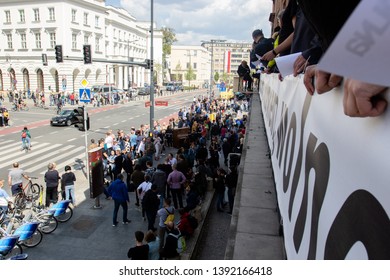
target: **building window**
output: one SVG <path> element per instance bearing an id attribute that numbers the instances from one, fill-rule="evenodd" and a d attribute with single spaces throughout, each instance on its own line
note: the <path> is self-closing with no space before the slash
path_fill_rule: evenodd
<path id="1" fill-rule="evenodd" d="M 36 48 L 39 49 L 41 49 L 41 34 L 39 33 L 35 33 Z"/>
<path id="2" fill-rule="evenodd" d="M 35 22 L 39 22 L 40 20 L 40 18 L 39 9 L 33 9 L 34 15 L 34 20 Z"/>
<path id="3" fill-rule="evenodd" d="M 7 39 L 8 49 L 13 49 L 12 40 L 12 34 L 7 34 Z"/>
<path id="4" fill-rule="evenodd" d="M 73 9 L 72 8 L 71 14 L 72 18 L 72 22 L 76 22 L 76 18 L 77 10 Z"/>
<path id="5" fill-rule="evenodd" d="M 84 45 L 88 45 L 89 36 L 88 35 L 84 35 Z"/>
<path id="6" fill-rule="evenodd" d="M 77 34 L 72 34 L 72 49 L 77 49 Z"/>
<path id="7" fill-rule="evenodd" d="M 193 56 L 197 56 L 197 50 L 193 50 Z"/>
<path id="8" fill-rule="evenodd" d="M 55 32 L 51 32 L 49 33 L 50 39 L 50 46 L 53 50 L 55 48 L 56 44 L 56 34 Z"/>
<path id="9" fill-rule="evenodd" d="M 100 42 L 99 38 L 95 38 L 95 50 L 96 52 L 100 52 Z"/>
<path id="10" fill-rule="evenodd" d="M 97 27 L 99 27 L 99 23 L 100 19 L 99 16 L 95 16 L 95 27 L 99 28 Z"/>
<path id="11" fill-rule="evenodd" d="M 193 69 L 197 69 L 197 63 L 193 63 Z"/>
<path id="12" fill-rule="evenodd" d="M 116 29 L 114 27 L 113 32 L 113 38 L 116 38 Z"/>
<path id="13" fill-rule="evenodd" d="M 7 10 L 6 12 L 5 10 L 5 15 L 6 23 L 11 23 L 11 14 L 9 10 Z"/>
<path id="14" fill-rule="evenodd" d="M 84 25 L 88 25 L 88 13 L 84 13 Z"/>
<path id="15" fill-rule="evenodd" d="M 21 48 L 23 49 L 27 49 L 26 36 L 25 32 L 24 34 L 23 32 L 21 35 Z"/>
<path id="16" fill-rule="evenodd" d="M 51 21 L 55 21 L 55 9 L 53 8 L 48 8 L 49 12 L 49 20 Z"/>
<path id="17" fill-rule="evenodd" d="M 25 14 L 24 10 L 19 10 L 20 20 L 21 23 L 24 23 L 25 21 Z"/>

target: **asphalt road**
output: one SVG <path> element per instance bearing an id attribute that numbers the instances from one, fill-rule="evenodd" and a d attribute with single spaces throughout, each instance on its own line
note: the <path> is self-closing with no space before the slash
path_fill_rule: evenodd
<path id="1" fill-rule="evenodd" d="M 18 161 L 20 165 L 30 176 L 39 177 L 38 182 L 43 183 L 42 178 L 49 162 L 56 162 L 58 170 L 62 171 L 65 165 L 70 165 L 77 169 L 80 167 L 80 160 L 85 162 L 85 134 L 73 126 L 67 127 L 54 127 L 50 126 L 49 121 L 51 117 L 55 116 L 55 110 L 53 106 L 48 109 L 35 108 L 30 105 L 30 111 L 26 112 L 11 112 L 11 126 L 6 128 L 0 128 L 0 178 L 7 179 L 8 172 L 13 162 Z M 145 107 L 145 100 L 138 100 L 123 104 L 104 106 L 99 108 L 88 105 L 87 110 L 89 112 L 91 129 L 88 132 L 88 145 L 91 138 L 96 139 L 103 138 L 106 131 L 111 128 L 114 132 L 119 129 L 129 131 L 132 126 L 137 128 L 142 124 L 149 124 L 150 120 L 150 109 Z M 172 116 L 177 116 L 178 110 L 184 106 L 188 106 L 192 101 L 194 95 L 201 94 L 198 92 L 193 92 L 189 93 L 180 93 L 163 97 L 156 98 L 156 100 L 164 100 L 168 101 L 168 107 L 155 107 L 155 120 L 167 121 Z M 32 150 L 27 153 L 21 150 L 21 143 L 20 132 L 24 126 L 28 127 L 32 136 Z"/>

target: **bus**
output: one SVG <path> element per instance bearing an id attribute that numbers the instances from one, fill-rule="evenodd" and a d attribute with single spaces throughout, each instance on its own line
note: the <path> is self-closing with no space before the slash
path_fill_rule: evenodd
<path id="1" fill-rule="evenodd" d="M 162 85 L 164 86 L 166 91 L 179 91 L 179 90 L 183 91 L 183 89 L 182 82 L 180 81 L 176 81 L 178 82 L 166 82 Z"/>

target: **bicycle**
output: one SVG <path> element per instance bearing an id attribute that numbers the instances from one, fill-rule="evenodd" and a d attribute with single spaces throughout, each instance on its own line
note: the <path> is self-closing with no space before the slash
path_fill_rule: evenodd
<path id="1" fill-rule="evenodd" d="M 39 179 L 36 177 L 30 177 L 28 182 L 25 186 L 20 188 L 20 190 L 16 195 L 14 200 L 14 204 L 16 208 L 22 209 L 26 209 L 27 203 L 32 205 L 32 203 L 36 201 L 39 198 L 40 194 L 41 186 L 36 183 L 32 183 L 32 179 Z"/>
<path id="2" fill-rule="evenodd" d="M 54 212 L 54 216 L 58 221 L 58 222 L 62 223 L 66 222 L 72 218 L 73 214 L 73 210 L 69 205 L 71 201 L 72 200 L 63 200 L 53 205 L 49 210 Z"/>
<path id="3" fill-rule="evenodd" d="M 55 216 L 54 217 L 55 212 L 50 210 L 46 210 L 40 207 L 33 204 L 30 211 L 24 217 L 20 216 L 19 216 L 23 221 L 32 222 L 38 222 L 39 224 L 38 228 L 43 232 L 41 233 L 49 234 L 53 232 L 57 229 L 58 225 L 58 221 Z"/>
<path id="4" fill-rule="evenodd" d="M 17 242 L 19 238 L 18 236 L 7 236 L 0 239 L 0 260 L 24 260 L 28 258 L 28 254 L 23 254 L 23 250 L 22 248 Z"/>
<path id="5" fill-rule="evenodd" d="M 18 236 L 17 244 L 25 246 L 29 248 L 35 247 L 40 244 L 43 238 L 42 232 L 38 229 L 39 223 L 37 222 L 25 222 L 27 223 L 20 222 L 20 218 L 15 215 L 16 211 L 14 211 L 11 216 L 9 216 L 5 219 L 3 221 L 0 227 L 0 237 Z M 18 251 L 22 248 L 17 248 L 14 250 Z M 15 225 L 19 225 L 14 231 Z"/>

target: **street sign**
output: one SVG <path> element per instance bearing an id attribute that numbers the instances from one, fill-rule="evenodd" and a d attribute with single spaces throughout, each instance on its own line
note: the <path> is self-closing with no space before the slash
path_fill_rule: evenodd
<path id="1" fill-rule="evenodd" d="M 82 78 L 81 84 L 84 88 L 88 86 L 89 83 L 87 79 L 86 81 L 85 77 L 83 80 Z"/>
<path id="2" fill-rule="evenodd" d="M 155 101 L 155 106 L 168 106 L 168 101 Z"/>
<path id="3" fill-rule="evenodd" d="M 79 92 L 80 102 L 85 102 L 87 103 L 91 101 L 91 93 L 90 89 L 89 89 L 83 88 L 85 89 L 79 89 Z"/>
<path id="4" fill-rule="evenodd" d="M 146 101 L 145 104 L 146 109 L 148 107 L 150 107 L 150 101 Z"/>

